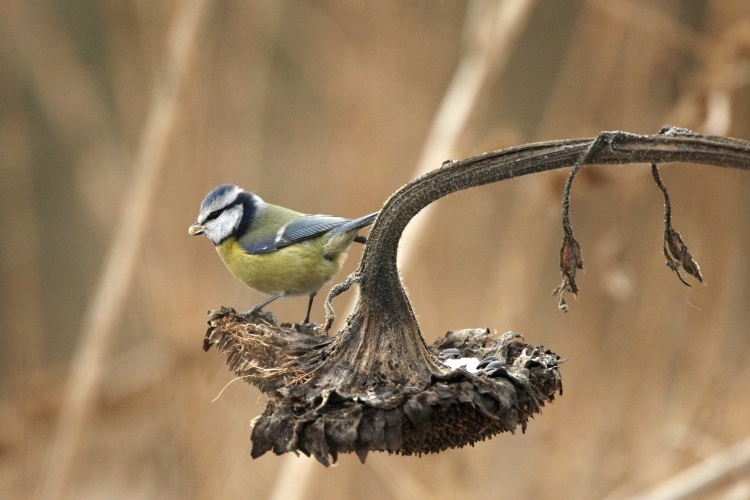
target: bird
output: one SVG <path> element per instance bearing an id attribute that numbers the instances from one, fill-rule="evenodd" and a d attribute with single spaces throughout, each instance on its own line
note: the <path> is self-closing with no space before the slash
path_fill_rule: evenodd
<path id="1" fill-rule="evenodd" d="M 201 204 L 197 221 L 187 229 L 190 235 L 205 235 L 213 244 L 221 259 L 232 274 L 249 287 L 271 297 L 241 315 L 249 316 L 259 312 L 270 303 L 282 297 L 307 295 L 309 299 L 307 312 L 303 323 L 309 324 L 313 300 L 320 288 L 340 270 L 346 258 L 346 253 L 353 242 L 366 243 L 366 238 L 358 234 L 360 230 L 373 224 L 379 213 L 375 212 L 353 220 L 329 215 L 308 215 L 266 202 L 253 192 L 248 192 L 233 184 L 222 184 L 208 193 Z"/>

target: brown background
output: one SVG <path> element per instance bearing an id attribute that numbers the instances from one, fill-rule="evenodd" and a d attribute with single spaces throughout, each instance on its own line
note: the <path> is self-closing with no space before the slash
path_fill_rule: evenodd
<path id="1" fill-rule="evenodd" d="M 186 234 L 205 193 L 219 183 L 234 182 L 272 202 L 307 212 L 355 217 L 379 208 L 392 192 L 412 178 L 432 122 L 468 41 L 465 2 L 209 1 L 199 17 L 196 43 L 189 49 L 172 129 L 162 144 L 145 223 L 123 308 L 114 323 L 69 462 L 46 461 L 64 405 L 71 362 L 87 340 L 84 324 L 124 212 L 134 210 L 128 194 L 137 183 L 141 134 L 154 108 L 154 90 L 164 80 L 170 27 L 191 2 L 6 0 L 0 4 L 0 227 L 1 231 L 0 497 L 35 496 L 61 466 L 66 495 L 115 498 L 261 498 L 298 486 L 301 498 L 618 497 L 646 491 L 686 468 L 745 439 L 750 431 L 750 173 L 687 165 L 665 166 L 662 175 L 673 196 L 674 223 L 701 264 L 706 286 L 683 287 L 665 266 L 661 251 L 662 200 L 646 166 L 588 168 L 577 181 L 572 198 L 572 219 L 587 269 L 578 281 L 583 293 L 564 316 L 549 293 L 559 282 L 560 202 L 565 173 L 542 174 L 456 194 L 433 205 L 424 234 L 408 242 L 412 255 L 401 271 L 428 342 L 450 329 L 478 327 L 517 331 L 570 359 L 562 367 L 565 395 L 531 422 L 525 435 L 503 435 L 469 448 L 419 458 L 372 454 L 363 467 L 354 456 L 343 456 L 338 466 L 327 470 L 303 457 L 249 457 L 249 423 L 265 403 L 256 389 L 232 380 L 219 354 L 201 352 L 206 310 L 223 305 L 246 309 L 262 298 L 229 276 L 207 241 Z M 744 1 L 533 1 L 516 40 L 504 47 L 482 83 L 474 108 L 451 156 L 458 158 L 525 142 L 591 136 L 604 129 L 654 134 L 666 122 L 702 132 L 750 139 L 750 4 Z M 282 319 L 300 319 L 306 303 L 301 298 L 279 301 L 270 308 Z M 748 469 L 715 490 L 750 495 Z M 353 269 L 361 252 L 356 249 L 338 280 Z M 352 294 L 335 303 L 343 312 Z M 312 320 L 323 319 L 319 300 Z"/>

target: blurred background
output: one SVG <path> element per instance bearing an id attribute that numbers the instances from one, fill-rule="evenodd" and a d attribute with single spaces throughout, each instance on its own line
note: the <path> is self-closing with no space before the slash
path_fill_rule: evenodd
<path id="1" fill-rule="evenodd" d="M 659 498 L 697 487 L 689 481 L 707 475 L 706 495 L 750 499 L 750 306 L 750 173 L 695 165 L 663 166 L 662 174 L 672 196 L 673 222 L 700 264 L 707 285 L 685 288 L 665 266 L 661 250 L 663 204 L 647 165 L 586 168 L 574 185 L 571 217 L 587 268 L 578 281 L 582 292 L 568 314 L 560 313 L 550 291 L 559 283 L 560 203 L 566 172 L 552 172 L 454 194 L 425 210 L 407 230 L 400 251 L 401 273 L 428 343 L 451 329 L 478 327 L 516 331 L 570 359 L 562 368 L 565 394 L 532 421 L 525 434 L 501 435 L 472 447 L 417 458 L 371 454 L 365 466 L 349 454 L 328 470 L 304 456 L 250 458 L 249 422 L 266 404 L 258 390 L 232 378 L 221 355 L 201 351 L 207 311 L 223 305 L 245 310 L 262 299 L 226 272 L 208 241 L 186 233 L 206 192 L 229 181 L 297 211 L 354 217 L 378 209 L 394 190 L 440 162 L 533 141 L 584 137 L 615 128 L 649 135 L 668 123 L 706 133 L 750 139 L 750 2 L 684 0 L 426 1 L 397 2 L 176 0 L 172 1 L 4 0 L 0 5 L 0 308 L 0 497 L 155 498 L 539 498 L 619 498 L 650 492 Z M 269 307 L 282 320 L 300 320 L 306 306 L 305 297 L 278 301 Z M 354 292 L 336 299 L 340 327 Z M 338 282 L 355 268 L 362 251 L 355 247 Z M 323 321 L 323 300 L 316 301 L 312 320 Z"/>

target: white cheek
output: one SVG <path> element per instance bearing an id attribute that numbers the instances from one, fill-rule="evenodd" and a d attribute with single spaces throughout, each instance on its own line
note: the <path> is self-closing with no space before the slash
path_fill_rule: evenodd
<path id="1" fill-rule="evenodd" d="M 218 217 L 206 225 L 206 234 L 213 243 L 217 244 L 228 236 L 235 232 L 239 226 L 242 216 L 242 206 L 236 206 L 227 210 L 226 210 Z"/>

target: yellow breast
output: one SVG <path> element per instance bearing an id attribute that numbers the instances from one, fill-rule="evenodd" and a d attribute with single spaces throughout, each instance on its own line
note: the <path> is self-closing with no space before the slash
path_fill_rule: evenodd
<path id="1" fill-rule="evenodd" d="M 253 289 L 269 295 L 281 293 L 288 295 L 307 295 L 317 291 L 340 270 L 346 258 L 346 253 L 342 252 L 327 258 L 323 243 L 315 239 L 292 245 L 270 253 L 254 255 L 247 254 L 235 238 L 229 238 L 215 248 L 229 270 L 240 280 Z"/>

